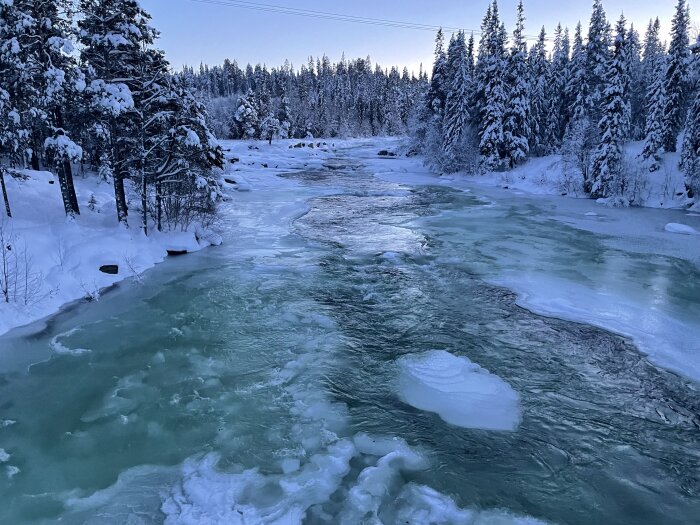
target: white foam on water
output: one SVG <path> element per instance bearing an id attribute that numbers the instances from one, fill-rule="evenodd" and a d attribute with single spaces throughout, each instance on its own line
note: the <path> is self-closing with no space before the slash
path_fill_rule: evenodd
<path id="1" fill-rule="evenodd" d="M 416 408 L 436 413 L 446 422 L 460 427 L 490 430 L 514 431 L 520 423 L 519 394 L 505 381 L 464 357 L 458 357 L 440 349 L 424 353 L 402 357 L 398 362 L 399 368 L 398 394 L 401 400 Z"/>
<path id="2" fill-rule="evenodd" d="M 11 455 L 4 450 L 6 449 L 0 448 L 0 463 L 4 463 L 8 462 L 11 457 Z"/>
<path id="3" fill-rule="evenodd" d="M 80 331 L 80 328 L 75 328 L 65 332 L 58 334 L 51 339 L 49 343 L 50 348 L 57 354 L 72 355 L 81 355 L 89 352 L 92 350 L 80 348 L 68 348 L 60 341 Z"/>
<path id="4" fill-rule="evenodd" d="M 545 522 L 526 516 L 518 516 L 502 510 L 484 510 L 459 508 L 453 499 L 427 486 L 409 483 L 402 490 L 393 503 L 392 508 L 387 511 L 384 523 L 399 523 L 407 525 L 545 525 Z"/>

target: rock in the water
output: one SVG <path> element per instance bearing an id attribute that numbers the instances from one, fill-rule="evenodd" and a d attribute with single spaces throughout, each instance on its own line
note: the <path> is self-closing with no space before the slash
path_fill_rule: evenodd
<path id="1" fill-rule="evenodd" d="M 397 156 L 396 153 L 388 151 L 389 150 L 382 150 L 378 152 L 378 156 L 387 157 L 395 157 Z"/>
<path id="2" fill-rule="evenodd" d="M 186 250 L 180 250 L 172 249 L 168 249 L 167 252 L 169 256 L 178 256 L 185 255 L 189 252 Z"/>
<path id="3" fill-rule="evenodd" d="M 229 184 L 237 184 L 237 183 L 234 179 L 228 178 L 224 178 L 224 181 Z"/>
<path id="4" fill-rule="evenodd" d="M 113 275 L 117 275 L 119 272 L 119 266 L 117 265 L 104 265 L 99 268 L 100 272 L 107 274 Z"/>

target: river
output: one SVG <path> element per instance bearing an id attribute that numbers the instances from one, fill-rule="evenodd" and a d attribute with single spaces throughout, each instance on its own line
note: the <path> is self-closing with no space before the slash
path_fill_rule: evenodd
<path id="1" fill-rule="evenodd" d="M 4 359 L 0 367 L 0 446 L 8 457 L 0 464 L 0 523 L 348 523 L 437 523 L 696 524 L 700 515 L 700 384 L 650 361 L 630 340 L 590 325 L 530 313 L 504 284 L 537 271 L 547 276 L 554 297 L 561 282 L 590 282 L 635 296 L 649 293 L 669 311 L 691 316 L 700 311 L 700 273 L 696 265 L 678 258 L 627 251 L 594 234 L 551 218 L 552 210 L 529 199 L 498 200 L 494 195 L 429 184 L 404 184 L 374 176 L 350 147 L 320 168 L 283 174 L 275 184 L 234 196 L 223 208 L 224 245 L 170 260 L 137 280 L 120 284 L 94 303 L 77 303 L 56 316 L 0 338 Z M 435 350 L 470 359 L 507 383 L 519 396 L 518 427 L 513 431 L 461 428 L 400 400 L 401 358 Z"/>

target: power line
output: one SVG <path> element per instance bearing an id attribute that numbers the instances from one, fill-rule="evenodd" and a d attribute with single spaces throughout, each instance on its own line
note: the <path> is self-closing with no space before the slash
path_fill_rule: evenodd
<path id="1" fill-rule="evenodd" d="M 243 9 L 312 18 L 362 24 L 395 28 L 436 32 L 441 28 L 448 32 L 455 32 L 462 31 L 479 35 L 483 33 L 479 30 L 444 26 L 439 26 L 410 22 L 366 17 L 321 11 L 303 9 L 239 0 L 188 0 L 194 2 Z M 524 36 L 530 41 L 539 38 L 534 36 Z"/>

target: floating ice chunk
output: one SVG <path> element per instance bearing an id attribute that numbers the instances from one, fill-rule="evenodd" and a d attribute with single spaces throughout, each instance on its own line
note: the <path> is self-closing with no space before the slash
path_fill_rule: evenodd
<path id="1" fill-rule="evenodd" d="M 687 225 L 676 223 L 669 223 L 665 226 L 665 230 L 668 232 L 680 234 L 691 235 L 700 235 L 699 231 L 692 227 Z"/>
<path id="2" fill-rule="evenodd" d="M 18 467 L 11 465 L 10 465 L 6 467 L 6 474 L 8 478 L 8 479 L 12 479 L 15 476 L 21 471 Z"/>
<path id="3" fill-rule="evenodd" d="M 6 449 L 0 448 L 0 463 L 4 463 L 8 461 L 11 457 L 11 455 L 4 450 Z"/>
<path id="4" fill-rule="evenodd" d="M 519 395 L 506 382 L 464 357 L 457 357 L 447 352 L 435 350 L 417 355 L 406 356 L 400 359 L 399 396 L 401 400 L 416 408 L 436 413 L 445 421 L 460 427 L 493 430 L 515 431 L 519 423 Z"/>
<path id="5" fill-rule="evenodd" d="M 0 428 L 12 426 L 12 425 L 16 424 L 16 421 L 7 419 L 8 420 L 2 419 L 4 420 L 0 420 Z"/>

